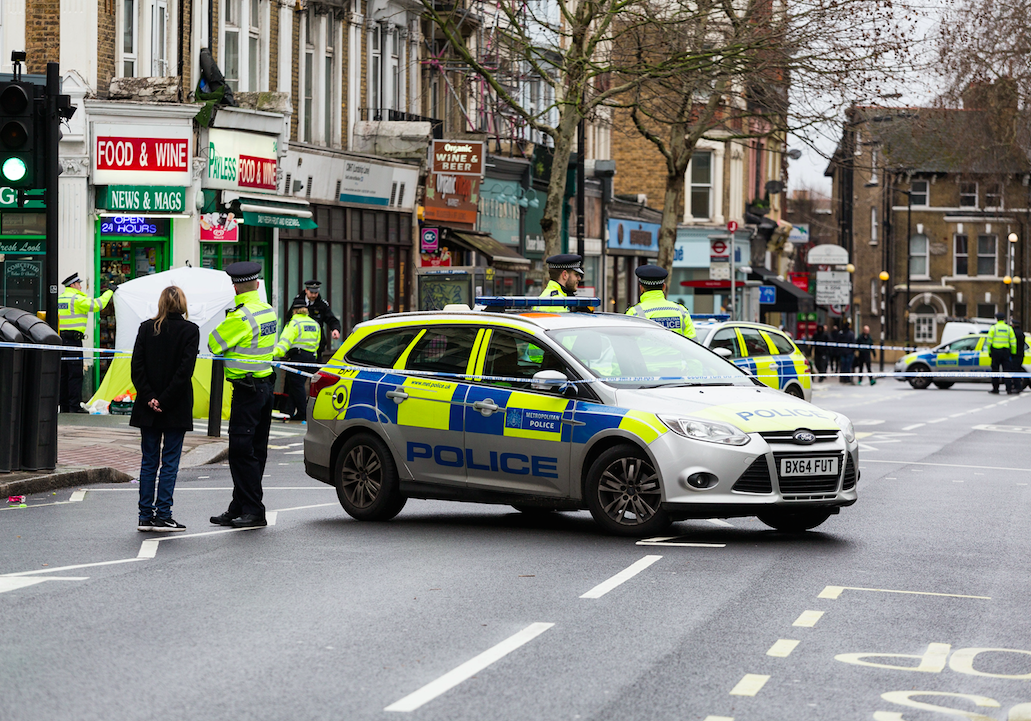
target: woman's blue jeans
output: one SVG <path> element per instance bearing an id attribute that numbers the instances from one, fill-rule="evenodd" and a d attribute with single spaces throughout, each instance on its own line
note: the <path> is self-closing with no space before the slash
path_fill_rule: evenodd
<path id="1" fill-rule="evenodd" d="M 140 489 L 139 516 L 142 521 L 154 518 L 165 519 L 171 518 L 173 494 L 186 430 L 180 429 L 167 429 L 141 428 L 141 446 L 142 456 L 139 483 Z"/>

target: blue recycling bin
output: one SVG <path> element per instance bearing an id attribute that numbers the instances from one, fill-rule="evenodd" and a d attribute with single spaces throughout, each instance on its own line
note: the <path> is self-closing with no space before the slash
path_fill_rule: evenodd
<path id="1" fill-rule="evenodd" d="M 23 407 L 22 398 L 24 351 L 19 348 L 0 346 L 0 473 L 8 473 L 20 469 L 20 463 L 23 421 L 21 417 Z M 0 317 L 0 343 L 24 343 L 24 337 L 14 324 Z"/>
<path id="2" fill-rule="evenodd" d="M 33 471 L 55 469 L 57 464 L 57 441 L 60 383 L 61 350 L 24 349 L 21 422 L 22 428 L 20 469 Z M 33 314 L 15 309 L 6 309 L 3 314 L 7 322 L 14 324 L 21 333 L 25 343 L 58 346 L 63 345 L 60 336 L 47 323 Z"/>

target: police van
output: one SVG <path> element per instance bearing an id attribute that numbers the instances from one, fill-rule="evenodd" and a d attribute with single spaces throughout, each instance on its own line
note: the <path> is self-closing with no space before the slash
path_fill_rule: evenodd
<path id="1" fill-rule="evenodd" d="M 740 321 L 725 321 L 718 318 L 702 318 L 696 325 L 696 340 L 726 358 L 753 375 L 766 385 L 807 401 L 811 400 L 812 390 L 812 378 L 810 361 L 798 348 L 787 334 L 770 325 Z"/>
<path id="2" fill-rule="evenodd" d="M 447 310 L 386 315 L 359 325 L 311 382 L 304 455 L 307 474 L 336 488 L 341 507 L 356 520 L 384 521 L 398 514 L 409 497 L 506 504 L 528 513 L 588 509 L 604 530 L 620 535 L 653 536 L 678 519 L 756 516 L 773 528 L 792 533 L 814 528 L 857 500 L 858 446 L 850 420 L 773 389 L 719 355 L 646 319 L 612 314 Z M 575 306 L 589 299 L 533 299 L 503 299 L 508 304 Z"/>

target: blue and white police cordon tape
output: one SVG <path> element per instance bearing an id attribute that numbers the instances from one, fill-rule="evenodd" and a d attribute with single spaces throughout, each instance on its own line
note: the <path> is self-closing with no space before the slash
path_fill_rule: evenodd
<path id="1" fill-rule="evenodd" d="M 916 352 L 922 350 L 930 350 L 930 348 L 923 349 L 915 347 L 893 346 L 886 345 L 882 346 L 875 344 L 869 344 L 847 343 L 824 341 L 814 341 L 803 339 L 795 339 L 794 342 L 799 345 L 804 345 L 825 347 L 850 348 L 875 351 L 880 349 L 887 350 L 895 350 L 909 352 Z"/>

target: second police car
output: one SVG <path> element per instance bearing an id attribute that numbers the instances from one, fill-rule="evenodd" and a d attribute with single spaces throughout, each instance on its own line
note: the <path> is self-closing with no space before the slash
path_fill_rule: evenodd
<path id="1" fill-rule="evenodd" d="M 807 401 L 812 399 L 812 377 L 809 359 L 802 353 L 787 334 L 770 325 L 740 321 L 722 322 L 719 317 L 707 318 L 702 316 L 703 320 L 696 322 L 696 340 L 755 376 L 766 385 Z"/>
<path id="2" fill-rule="evenodd" d="M 985 333 L 969 334 L 934 348 L 910 353 L 898 359 L 893 370 L 901 375 L 896 379 L 902 382 L 908 381 L 913 388 L 924 389 L 932 384 L 941 389 L 948 389 L 957 382 L 972 382 L 991 383 L 991 377 L 973 377 L 974 372 L 987 372 L 991 370 L 990 350 Z M 1031 348 L 1025 336 L 1023 347 L 1023 373 L 1031 366 Z M 1027 386 L 1030 379 L 1023 379 L 1023 385 Z M 914 375 L 922 373 L 930 373 L 926 376 Z M 942 373 L 951 374 L 945 377 Z"/>
<path id="3" fill-rule="evenodd" d="M 387 315 L 358 325 L 331 360 L 311 381 L 304 457 L 307 474 L 335 487 L 344 510 L 358 520 L 387 520 L 400 512 L 408 497 L 508 504 L 524 512 L 589 509 L 598 524 L 611 533 L 641 536 L 659 534 L 675 519 L 755 516 L 778 530 L 794 532 L 812 529 L 857 500 L 858 446 L 850 420 L 770 388 L 720 356 L 647 320 L 624 315 L 532 312 L 513 314 L 460 310 Z"/>

